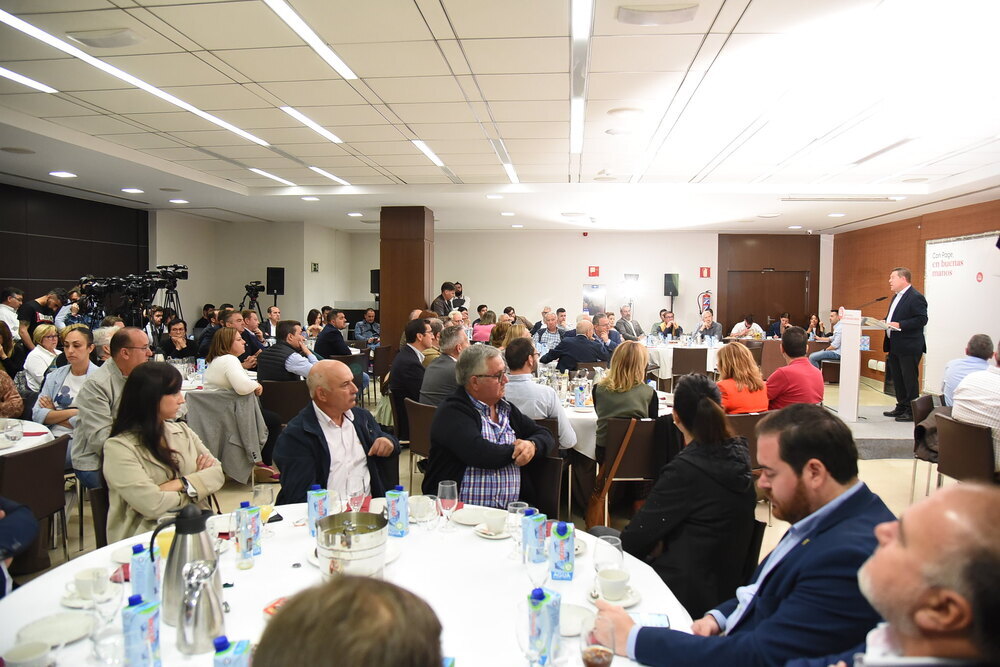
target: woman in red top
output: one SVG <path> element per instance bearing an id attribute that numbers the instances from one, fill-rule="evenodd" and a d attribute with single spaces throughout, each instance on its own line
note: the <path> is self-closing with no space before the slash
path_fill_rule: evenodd
<path id="1" fill-rule="evenodd" d="M 768 400 L 766 386 L 759 369 L 749 349 L 738 340 L 725 345 L 719 350 L 717 360 L 720 379 L 718 385 L 722 398 L 722 406 L 727 414 L 738 414 L 768 411 Z"/>

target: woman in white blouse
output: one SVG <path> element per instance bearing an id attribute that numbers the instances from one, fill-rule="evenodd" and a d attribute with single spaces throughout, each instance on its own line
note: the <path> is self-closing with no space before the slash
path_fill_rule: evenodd
<path id="1" fill-rule="evenodd" d="M 43 324 L 36 327 L 32 337 L 35 346 L 25 359 L 24 367 L 27 385 L 31 391 L 37 392 L 41 389 L 46 371 L 58 355 L 57 348 L 59 337 L 55 326 L 48 324 Z"/>
<path id="2" fill-rule="evenodd" d="M 263 391 L 262 385 L 250 377 L 238 358 L 245 352 L 245 342 L 239 333 L 235 328 L 225 327 L 215 332 L 206 358 L 207 366 L 204 375 L 204 388 L 211 390 L 232 390 L 241 395 L 255 394 L 259 397 Z M 268 429 L 267 441 L 261 451 L 262 462 L 254 471 L 254 482 L 279 482 L 279 474 L 272 464 L 272 454 L 275 442 L 282 429 L 280 417 L 272 411 L 261 408 L 261 412 Z"/>

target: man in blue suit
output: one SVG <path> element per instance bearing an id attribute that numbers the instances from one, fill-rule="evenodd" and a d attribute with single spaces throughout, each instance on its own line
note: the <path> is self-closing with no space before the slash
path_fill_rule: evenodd
<path id="1" fill-rule="evenodd" d="M 566 335 L 557 346 L 540 359 L 540 363 L 547 363 L 558 359 L 557 370 L 576 370 L 579 362 L 591 362 L 608 361 L 610 357 L 610 351 L 605 345 L 594 339 L 594 324 L 589 320 L 585 319 L 577 323 L 575 336 Z"/>
<path id="2" fill-rule="evenodd" d="M 896 397 L 896 405 L 893 410 L 884 412 L 885 416 L 895 417 L 895 421 L 912 422 L 911 401 L 919 397 L 919 362 L 926 349 L 924 328 L 928 321 L 926 297 L 911 286 L 911 272 L 905 267 L 895 267 L 890 274 L 889 281 L 890 288 L 894 295 L 885 321 L 895 328 L 887 331 L 882 350 L 887 353 L 888 376 L 892 379 Z"/>
<path id="3" fill-rule="evenodd" d="M 615 650 L 644 664 L 676 667 L 712 665 L 741 666 L 783 665 L 791 658 L 825 656 L 861 642 L 880 618 L 858 589 L 857 571 L 875 549 L 874 526 L 895 519 L 884 503 L 857 479 L 857 450 L 849 428 L 835 416 L 817 405 L 796 404 L 769 415 L 758 424 L 758 461 L 763 471 L 758 483 L 771 502 L 775 516 L 792 524 L 789 530 L 756 571 L 750 584 L 736 589 L 736 596 L 692 623 L 692 634 L 664 628 L 640 627 L 620 608 L 598 601 L 599 613 L 613 619 Z"/>

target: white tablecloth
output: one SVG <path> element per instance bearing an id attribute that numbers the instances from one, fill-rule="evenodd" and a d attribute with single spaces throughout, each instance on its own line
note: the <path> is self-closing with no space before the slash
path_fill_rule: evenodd
<path id="1" fill-rule="evenodd" d="M 664 346 L 652 348 L 647 348 L 650 361 L 659 365 L 660 368 L 655 372 L 656 376 L 662 379 L 670 379 L 672 375 L 673 351 L 679 345 L 673 344 L 669 344 Z M 702 345 L 690 346 L 691 349 L 708 349 L 707 356 L 706 370 L 712 372 L 716 371 L 718 347 L 714 347 L 710 348 Z"/>
<path id="2" fill-rule="evenodd" d="M 443 655 L 457 658 L 458 665 L 499 666 L 524 665 L 513 630 L 513 615 L 516 603 L 529 594 L 531 586 L 522 566 L 508 555 L 512 548 L 511 540 L 486 540 L 476 536 L 471 528 L 457 524 L 455 533 L 427 532 L 417 528 L 404 538 L 388 538 L 399 543 L 402 555 L 385 569 L 385 579 L 410 590 L 430 603 L 443 625 Z M 229 638 L 258 640 L 265 626 L 262 610 L 268 602 L 320 583 L 320 572 L 305 559 L 313 544 L 306 527 L 292 525 L 305 514 L 305 504 L 278 507 L 284 521 L 267 526 L 275 533 L 262 543 L 263 553 L 251 570 L 237 570 L 231 547 L 220 558 L 222 582 L 235 584 L 223 593 L 232 610 L 225 618 Z M 112 566 L 111 554 L 122 546 L 148 541 L 148 534 L 88 553 L 37 578 L 0 601 L 0 654 L 14 645 L 19 628 L 49 614 L 67 611 L 59 603 L 65 586 L 77 571 L 94 566 Z M 625 566 L 631 575 L 631 584 L 643 597 L 630 611 L 668 614 L 674 629 L 689 630 L 691 618 L 650 567 L 626 554 Z M 594 577 L 592 555 L 594 538 L 587 534 L 576 533 L 589 547 L 578 560 L 576 578 L 570 582 L 549 582 L 547 586 L 561 593 L 563 604 L 587 605 Z M 212 653 L 185 658 L 177 652 L 175 629 L 161 623 L 161 648 L 164 665 L 212 665 Z M 85 639 L 65 647 L 58 659 L 59 664 L 85 664 L 91 644 Z M 565 639 L 566 649 L 573 657 L 567 664 L 578 664 L 578 647 L 576 639 Z M 614 664 L 636 664 L 619 657 Z"/>
<path id="3" fill-rule="evenodd" d="M 596 430 L 597 418 L 595 410 L 591 408 L 579 412 L 572 407 L 565 407 L 572 428 L 577 436 L 577 442 L 574 449 L 591 459 L 596 459 Z M 658 416 L 671 413 L 672 398 L 670 394 L 658 391 L 659 401 Z"/>
<path id="4" fill-rule="evenodd" d="M 10 447 L 10 443 L 0 433 L 0 456 L 4 456 L 12 453 L 21 452 L 30 449 L 48 442 L 53 439 L 49 428 L 42 424 L 34 422 L 22 420 L 23 433 L 36 433 L 43 432 L 45 435 L 35 436 L 23 436 L 21 440 Z"/>

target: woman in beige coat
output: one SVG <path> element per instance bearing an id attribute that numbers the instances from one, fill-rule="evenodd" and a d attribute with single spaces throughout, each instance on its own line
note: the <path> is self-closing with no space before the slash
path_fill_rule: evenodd
<path id="1" fill-rule="evenodd" d="M 159 518 L 192 503 L 208 508 L 208 498 L 224 485 L 224 474 L 219 463 L 186 424 L 172 422 L 184 400 L 181 390 L 182 377 L 172 365 L 160 362 L 146 362 L 131 372 L 125 385 L 117 415 L 109 439 L 105 442 L 103 471 L 109 488 L 108 541 L 112 542 L 152 530 Z"/>

